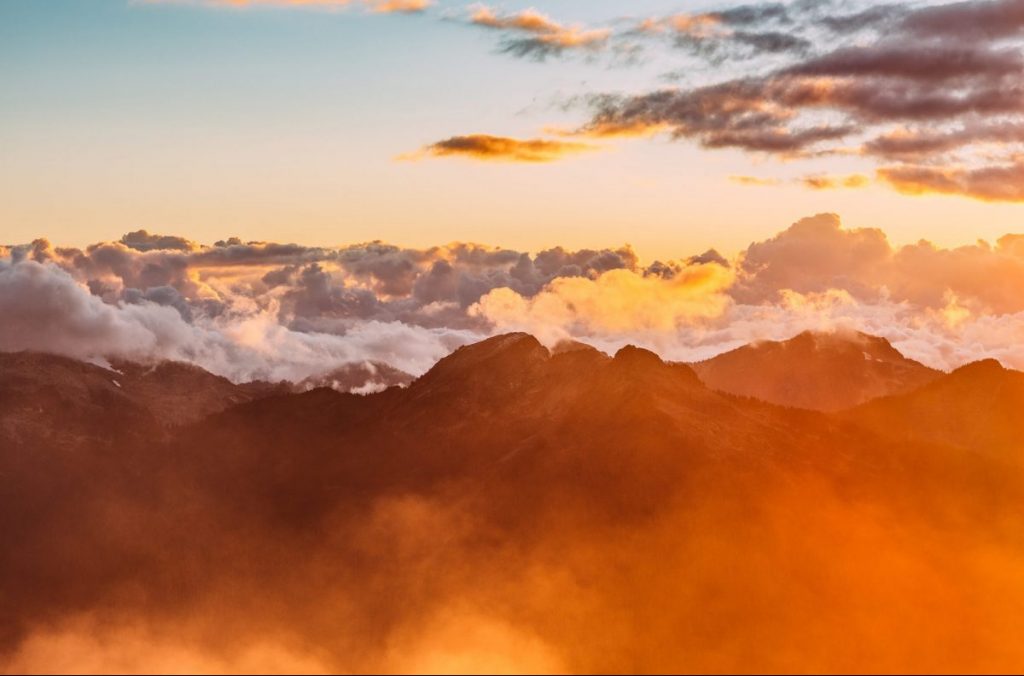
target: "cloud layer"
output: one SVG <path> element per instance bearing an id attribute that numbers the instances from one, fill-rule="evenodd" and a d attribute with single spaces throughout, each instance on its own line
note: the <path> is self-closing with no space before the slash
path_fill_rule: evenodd
<path id="1" fill-rule="evenodd" d="M 753 243 L 732 261 L 713 251 L 694 256 L 642 263 L 629 247 L 572 251 L 557 247 L 534 254 L 464 243 L 421 249 L 402 248 L 378 242 L 332 248 L 227 239 L 206 247 L 184 238 L 139 231 L 82 249 L 57 247 L 44 240 L 0 248 L 0 350 L 45 350 L 85 359 L 183 360 L 238 381 L 257 379 L 301 381 L 355 362 L 378 361 L 416 375 L 456 347 L 505 330 L 528 330 L 551 344 L 571 337 L 613 350 L 629 342 L 650 347 L 670 359 L 695 360 L 762 338 L 782 339 L 806 329 L 852 328 L 887 337 L 910 356 L 945 370 L 990 355 L 1015 368 L 1024 368 L 1024 261 L 1024 235 L 1007 235 L 994 242 L 944 249 L 925 241 L 895 248 L 879 229 L 846 229 L 833 213 L 800 220 L 771 239 Z"/>

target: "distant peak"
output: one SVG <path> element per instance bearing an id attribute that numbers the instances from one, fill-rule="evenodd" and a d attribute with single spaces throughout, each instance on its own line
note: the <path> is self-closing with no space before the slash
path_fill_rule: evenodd
<path id="1" fill-rule="evenodd" d="M 556 355 L 575 352 L 583 352 L 603 354 L 596 348 L 588 344 L 581 342 L 567 339 L 558 342 L 551 350 L 552 355 Z"/>
<path id="2" fill-rule="evenodd" d="M 640 365 L 644 364 L 657 365 L 664 365 L 663 360 L 655 353 L 649 350 L 632 345 L 627 345 L 616 352 L 614 358 L 615 362 L 620 363 Z"/>
<path id="3" fill-rule="evenodd" d="M 999 361 L 993 358 L 988 358 L 969 363 L 954 370 L 951 375 L 958 375 L 962 376 L 971 375 L 979 375 L 995 373 L 1000 373 L 1007 370 Z"/>
<path id="4" fill-rule="evenodd" d="M 888 343 L 887 339 L 856 330 L 845 328 L 838 328 L 834 329 L 808 329 L 798 334 L 788 341 L 781 342 L 789 342 L 799 340 L 810 340 L 827 342 L 848 343 L 852 342 L 857 343 L 869 342 Z"/>
<path id="5" fill-rule="evenodd" d="M 500 370 L 520 370 L 524 365 L 545 362 L 550 356 L 549 351 L 534 336 L 520 332 L 497 335 L 478 342 L 462 346 L 438 362 L 419 380 L 420 384 L 453 375 L 474 372 L 491 372 L 495 369 Z"/>
<path id="6" fill-rule="evenodd" d="M 524 332 L 514 332 L 494 336 L 470 345 L 464 346 L 456 350 L 455 354 L 472 355 L 482 357 L 494 356 L 506 352 L 529 351 L 531 352 L 541 350 L 547 353 L 547 349 L 532 335 Z"/>
<path id="7" fill-rule="evenodd" d="M 806 330 L 787 340 L 777 341 L 760 341 L 751 345 L 761 349 L 776 346 L 784 348 L 814 351 L 855 351 L 872 357 L 893 360 L 903 360 L 903 356 L 886 338 L 850 329 L 841 328 L 833 330 Z"/>

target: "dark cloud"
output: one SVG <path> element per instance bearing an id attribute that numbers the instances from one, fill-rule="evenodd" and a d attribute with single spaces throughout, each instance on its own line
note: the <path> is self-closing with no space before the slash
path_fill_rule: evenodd
<path id="1" fill-rule="evenodd" d="M 767 53 L 775 54 L 784 53 L 802 54 L 809 51 L 812 45 L 810 41 L 804 38 L 787 33 L 777 31 L 763 32 L 756 32 L 738 31 L 731 35 L 731 40 L 743 46 L 750 47 L 756 54 Z"/>
<path id="2" fill-rule="evenodd" d="M 841 35 L 846 35 L 866 30 L 883 28 L 891 25 L 905 15 L 908 10 L 905 6 L 892 4 L 881 4 L 847 14 L 833 14 L 819 18 L 817 22 L 834 33 Z"/>
<path id="3" fill-rule="evenodd" d="M 485 5 L 477 5 L 473 11 L 469 21 L 474 25 L 510 34 L 502 43 L 501 52 L 542 61 L 548 57 L 560 55 L 570 50 L 583 50 L 592 51 L 602 48 L 608 41 L 612 31 L 605 29 L 588 29 L 578 26 L 564 25 L 531 8 L 514 14 L 500 14 Z"/>
<path id="4" fill-rule="evenodd" d="M 914 35 L 929 37 L 952 38 L 960 40 L 984 41 L 1016 37 L 1024 34 L 1024 5 L 1018 0 L 989 0 L 959 2 L 924 8 L 907 15 L 902 23 L 902 29 Z"/>
<path id="5" fill-rule="evenodd" d="M 691 90 L 664 90 L 633 97 L 600 97 L 592 99 L 595 110 L 592 120 L 580 130 L 582 134 L 598 136 L 614 135 L 647 129 L 667 128 L 675 138 L 692 138 L 709 148 L 739 148 L 747 151 L 789 155 L 802 152 L 821 142 L 842 139 L 857 130 L 853 125 L 819 125 L 800 128 L 791 124 L 790 106 L 796 106 L 822 94 L 807 88 L 801 88 L 784 82 L 772 83 L 756 80 L 738 80 Z M 766 105 L 768 95 L 775 97 L 774 106 Z"/>
<path id="6" fill-rule="evenodd" d="M 120 240 L 121 243 L 130 248 L 140 251 L 147 251 L 156 249 L 163 250 L 173 250 L 190 251 L 198 248 L 195 243 L 181 237 L 152 234 L 143 229 L 125 234 Z"/>
<path id="7" fill-rule="evenodd" d="M 294 278 L 294 284 L 284 296 L 283 311 L 296 317 L 341 317 L 367 319 L 378 315 L 380 310 L 378 299 L 372 290 L 358 287 L 349 287 L 342 281 L 336 280 L 319 264 L 315 263 L 307 266 L 297 273 Z"/>
<path id="8" fill-rule="evenodd" d="M 761 59 L 772 69 L 689 88 L 666 89 L 626 96 L 598 95 L 588 97 L 591 119 L 578 129 L 581 137 L 667 132 L 677 139 L 691 139 L 708 148 L 730 148 L 785 157 L 814 156 L 838 153 L 884 158 L 901 164 L 881 168 L 880 177 L 904 191 L 948 193 L 996 201 L 1020 201 L 1017 180 L 1024 142 L 1019 130 L 1024 124 L 1024 53 L 1018 37 L 1024 24 L 1022 3 L 992 0 L 913 8 L 886 4 L 830 16 L 820 3 L 752 4 L 711 13 L 646 20 L 638 31 L 648 34 L 668 33 L 699 57 L 720 61 L 754 55 L 774 54 L 785 60 L 780 65 Z"/>
<path id="9" fill-rule="evenodd" d="M 765 23 L 776 22 L 788 23 L 792 20 L 790 7 L 781 3 L 764 3 L 746 5 L 709 13 L 706 15 L 726 25 L 746 27 L 760 25 Z"/>
<path id="10" fill-rule="evenodd" d="M 175 288 L 168 286 L 156 286 L 142 290 L 133 288 L 125 289 L 122 295 L 123 302 L 134 304 L 141 304 L 145 302 L 154 303 L 158 305 L 171 307 L 178 311 L 184 321 L 191 323 L 194 319 L 191 305 Z M 94 295 L 102 295 L 93 291 Z"/>

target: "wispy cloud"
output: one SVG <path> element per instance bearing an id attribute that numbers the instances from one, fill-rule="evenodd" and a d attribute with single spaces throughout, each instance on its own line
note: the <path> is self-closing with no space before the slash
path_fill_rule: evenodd
<path id="1" fill-rule="evenodd" d="M 560 54 L 567 50 L 592 50 L 602 47 L 612 35 L 611 29 L 590 29 L 577 25 L 567 25 L 559 23 L 534 9 L 529 9 L 513 14 L 499 14 L 486 5 L 477 5 L 471 11 L 469 23 L 509 34 L 503 43 L 502 50 L 510 54 L 542 60 L 549 56 Z"/>
<path id="2" fill-rule="evenodd" d="M 591 95 L 588 100 L 591 118 L 576 131 L 583 136 L 635 135 L 649 131 L 664 131 L 676 139 L 692 140 L 709 149 L 730 148 L 789 160 L 835 154 L 858 155 L 868 161 L 885 160 L 878 177 L 904 192 L 953 194 L 993 201 L 1021 201 L 1022 158 L 1024 154 L 1024 55 L 1019 38 L 1024 37 L 1024 7 L 1019 0 L 971 0 L 945 5 L 918 6 L 878 5 L 843 15 L 827 3 L 757 3 L 701 14 L 674 15 L 635 22 L 634 35 L 668 36 L 695 57 L 714 63 L 735 59 L 728 78 L 685 88 L 668 88 L 631 95 Z M 850 181 L 811 177 L 804 182 L 811 188 L 853 187 Z"/>
<path id="3" fill-rule="evenodd" d="M 731 175 L 728 180 L 741 185 L 754 186 L 774 186 L 782 184 L 779 179 L 746 175 Z"/>
<path id="4" fill-rule="evenodd" d="M 400 156 L 400 160 L 414 160 L 432 157 L 461 157 L 475 160 L 526 163 L 548 163 L 573 155 L 596 150 L 597 146 L 577 142 L 543 139 L 520 139 L 480 134 L 455 136 L 426 146 L 415 152 Z"/>
<path id="5" fill-rule="evenodd" d="M 870 179 L 866 176 L 859 174 L 855 174 L 843 176 L 836 176 L 820 174 L 815 174 L 802 177 L 799 180 L 803 186 L 816 190 L 828 190 L 844 188 L 860 188 L 865 187 L 870 183 Z"/>

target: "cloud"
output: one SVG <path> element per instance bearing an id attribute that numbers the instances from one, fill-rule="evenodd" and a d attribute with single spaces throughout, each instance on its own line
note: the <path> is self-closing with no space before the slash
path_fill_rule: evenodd
<path id="1" fill-rule="evenodd" d="M 1002 202 L 1024 202 L 1024 158 L 1015 158 L 1007 164 L 974 168 L 939 168 L 930 166 L 904 165 L 880 168 L 878 172 L 880 177 L 900 191 L 909 194 L 937 193 L 963 195 L 985 201 Z"/>
<path id="2" fill-rule="evenodd" d="M 613 350 L 627 343 L 641 344 L 673 358 L 701 358 L 758 338 L 782 338 L 808 328 L 836 326 L 863 330 L 909 344 L 930 364 L 947 368 L 968 357 L 997 356 L 1009 365 L 1021 366 L 1019 338 L 1012 338 L 1024 313 L 1024 235 L 1008 235 L 995 241 L 944 249 L 925 241 L 896 248 L 879 228 L 846 228 L 834 213 L 801 219 L 773 237 L 753 243 L 731 261 L 714 251 L 644 263 L 631 248 L 572 250 L 556 247 L 533 253 L 466 243 L 416 249 L 375 242 L 332 248 L 226 239 L 208 247 L 177 236 L 132 233 L 118 242 L 102 242 L 81 249 L 56 246 L 44 239 L 7 247 L 0 261 L 0 350 L 38 349 L 90 360 L 125 358 L 146 362 L 168 359 L 190 362 L 231 379 L 304 380 L 352 363 L 380 362 L 417 375 L 454 347 L 507 329 L 531 330 L 549 342 L 571 336 Z"/>
<path id="3" fill-rule="evenodd" d="M 550 341 L 572 336 L 643 333 L 648 332 L 672 332 L 680 324 L 698 318 L 722 315 L 729 301 L 725 291 L 731 282 L 731 271 L 726 267 L 712 263 L 685 267 L 671 277 L 647 276 L 623 269 L 608 271 L 595 279 L 579 278 L 557 278 L 531 298 L 526 298 L 509 289 L 498 289 L 481 298 L 468 312 L 490 320 L 500 331 L 523 330 Z"/>
<path id="4" fill-rule="evenodd" d="M 902 22 L 902 27 L 909 33 L 926 37 L 949 38 L 976 40 L 1012 38 L 1024 35 L 1024 7 L 1016 0 L 984 0 L 982 1 L 965 1 L 931 7 L 927 7 L 907 15 Z"/>
<path id="5" fill-rule="evenodd" d="M 429 145 L 416 152 L 401 157 L 400 159 L 413 160 L 425 157 L 463 157 L 476 160 L 524 163 L 546 163 L 555 161 L 571 155 L 596 150 L 596 146 L 577 142 L 541 139 L 519 139 L 479 134 L 452 137 Z"/>
<path id="6" fill-rule="evenodd" d="M 1024 311 L 1024 300 L 1010 290 L 1024 283 L 1024 259 L 1013 235 L 1002 238 L 993 246 L 985 242 L 945 250 L 925 241 L 897 248 L 892 246 L 883 232 L 875 228 L 844 229 L 836 214 L 822 214 L 799 221 L 773 238 L 751 244 L 743 254 L 739 263 L 741 276 L 732 293 L 739 301 L 751 303 L 775 302 L 783 289 L 803 293 L 821 293 L 832 289 L 843 290 L 859 301 L 873 302 L 886 299 L 924 309 L 940 310 L 951 293 L 981 314 L 1012 314 Z"/>
<path id="7" fill-rule="evenodd" d="M 534 9 L 529 9 L 513 14 L 499 14 L 486 5 L 477 5 L 472 11 L 469 20 L 471 24 L 511 34 L 503 43 L 501 51 L 518 56 L 543 60 L 550 56 L 557 56 L 568 50 L 594 50 L 600 48 L 606 44 L 611 35 L 610 29 L 586 29 L 580 26 L 561 24 Z"/>
<path id="8" fill-rule="evenodd" d="M 87 360 L 123 358 L 145 362 L 166 359 L 189 362 L 236 381 L 263 380 L 299 380 L 352 362 L 383 361 L 411 373 L 421 373 L 455 347 L 481 337 L 473 332 L 418 327 L 396 322 L 367 321 L 352 323 L 344 334 L 295 331 L 279 323 L 272 310 L 235 313 L 226 317 L 198 319 L 190 324 L 178 309 L 153 302 L 149 296 L 122 303 L 106 303 L 54 264 L 28 260 L 16 263 L 0 262 L 0 313 L 7 318 L 0 327 L 0 351 L 32 350 L 50 352 Z"/>
<path id="9" fill-rule="evenodd" d="M 805 176 L 800 179 L 800 183 L 808 188 L 816 190 L 828 190 L 842 188 L 860 188 L 864 187 L 868 184 L 870 179 L 868 177 L 858 174 L 843 176 L 834 176 L 817 174 Z"/>
<path id="10" fill-rule="evenodd" d="M 125 234 L 119 241 L 127 247 L 140 251 L 159 250 L 170 250 L 193 251 L 199 248 L 197 244 L 181 237 L 166 236 L 151 234 L 144 229 Z"/>
<path id="11" fill-rule="evenodd" d="M 465 310 L 494 288 L 510 288 L 531 296 L 555 277 L 595 277 L 612 269 L 637 269 L 637 258 L 630 248 L 570 251 L 558 247 L 533 254 L 466 243 L 412 250 L 376 242 L 333 249 L 230 239 L 206 247 L 175 236 L 132 233 L 119 242 L 96 243 L 84 249 L 55 247 L 45 239 L 5 248 L 1 275 L 4 310 L 13 318 L 0 329 L 0 350 L 38 349 L 85 359 L 125 358 L 143 361 L 171 359 L 191 362 L 234 380 L 267 379 L 301 380 L 350 362 L 380 361 L 417 375 L 457 345 L 479 339 L 490 330 Z"/>
<path id="12" fill-rule="evenodd" d="M 590 119 L 577 128 L 577 135 L 599 137 L 656 131 L 709 148 L 730 148 L 787 159 L 843 154 L 886 163 L 876 168 L 882 181 L 904 192 L 952 194 L 992 201 L 1020 201 L 1020 157 L 1024 157 L 1024 97 L 1021 7 L 1015 0 L 971 0 L 938 6 L 877 5 L 842 15 L 828 3 L 756 3 L 713 12 L 643 19 L 632 32 L 640 36 L 668 36 L 693 57 L 716 65 L 758 56 L 757 66 L 721 68 L 724 78 L 690 86 L 623 95 L 608 93 L 585 97 Z"/>

